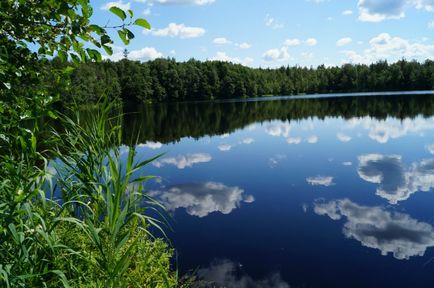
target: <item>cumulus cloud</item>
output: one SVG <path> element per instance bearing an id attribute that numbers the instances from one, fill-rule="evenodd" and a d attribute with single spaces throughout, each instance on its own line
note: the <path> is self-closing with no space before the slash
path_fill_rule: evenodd
<path id="1" fill-rule="evenodd" d="M 154 197 L 158 197 L 169 211 L 173 211 L 180 208 L 184 208 L 189 215 L 200 217 L 204 217 L 213 212 L 219 212 L 223 214 L 228 214 L 240 206 L 241 202 L 250 203 L 254 202 L 254 197 L 251 195 L 244 195 L 244 190 L 236 186 L 231 187 L 218 182 L 207 182 L 203 183 L 198 183 L 175 185 L 164 191 L 153 191 L 151 192 Z"/>
<path id="2" fill-rule="evenodd" d="M 142 144 L 138 144 L 137 146 L 141 148 L 146 147 L 152 149 L 160 149 L 162 147 L 162 143 L 158 142 L 146 141 L 148 142 L 146 142 Z"/>
<path id="3" fill-rule="evenodd" d="M 323 203 L 318 201 L 314 205 L 314 212 L 319 215 L 325 215 L 334 220 L 338 220 L 344 218 L 346 221 L 343 227 L 343 232 L 346 237 L 359 241 L 363 246 L 379 250 L 384 256 L 390 253 L 397 259 L 401 260 L 416 256 L 423 256 L 427 248 L 434 246 L 434 229 L 430 224 L 411 218 L 408 214 L 400 213 L 391 213 L 380 207 L 361 206 L 348 199 L 344 199 Z"/>
<path id="4" fill-rule="evenodd" d="M 213 41 L 214 44 L 223 45 L 233 43 L 226 38 L 224 37 L 217 37 L 219 38 L 215 38 Z"/>
<path id="5" fill-rule="evenodd" d="M 406 0 L 358 0 L 359 18 L 360 21 L 369 22 L 380 22 L 387 19 L 397 19 L 405 17 L 405 7 L 408 1 Z"/>
<path id="6" fill-rule="evenodd" d="M 347 142 L 351 141 L 352 137 L 343 133 L 337 133 L 337 135 L 336 136 L 339 141 L 343 142 Z"/>
<path id="7" fill-rule="evenodd" d="M 149 33 L 155 36 L 164 37 L 178 37 L 182 39 L 196 38 L 204 35 L 206 31 L 204 28 L 198 27 L 192 27 L 186 26 L 183 24 L 170 23 L 167 27 L 159 29 L 152 29 L 151 31 L 147 30 L 143 30 L 145 34 L 149 34 Z"/>
<path id="8" fill-rule="evenodd" d="M 408 168 L 404 167 L 400 155 L 395 155 L 368 154 L 359 156 L 359 162 L 358 173 L 360 177 L 366 181 L 377 184 L 376 194 L 381 197 L 388 200 L 392 205 L 407 199 L 414 193 L 418 191 L 428 191 L 434 187 L 434 159 L 424 160 L 419 162 L 415 162 Z"/>
<path id="9" fill-rule="evenodd" d="M 114 1 L 105 3 L 101 8 L 103 10 L 108 10 L 112 7 L 117 7 L 125 11 L 129 10 L 130 8 L 130 2 L 127 2 L 125 3 L 121 0 L 117 1 Z"/>
<path id="10" fill-rule="evenodd" d="M 254 62 L 254 59 L 249 57 L 245 57 L 244 59 L 241 59 L 237 57 L 231 57 L 226 54 L 226 52 L 218 51 L 215 56 L 210 59 L 212 61 L 216 61 L 231 62 L 237 64 L 241 64 L 245 66 L 249 66 L 250 64 Z"/>
<path id="11" fill-rule="evenodd" d="M 191 167 L 196 164 L 210 162 L 212 159 L 211 155 L 204 153 L 195 153 L 193 154 L 179 155 L 175 157 L 167 157 L 160 160 L 153 161 L 152 163 L 155 167 L 159 168 L 164 166 L 167 165 L 173 165 L 177 167 L 179 169 L 183 169 L 187 167 Z"/>
<path id="12" fill-rule="evenodd" d="M 342 13 L 342 15 L 347 16 L 354 14 L 353 13 L 353 11 L 351 10 L 344 10 Z"/>
<path id="13" fill-rule="evenodd" d="M 291 39 L 289 39 L 285 40 L 284 45 L 287 46 L 297 46 L 301 45 L 301 41 L 299 39 L 295 38 Z"/>
<path id="14" fill-rule="evenodd" d="M 245 273 L 240 269 L 241 265 L 228 260 L 216 260 L 211 263 L 210 267 L 199 269 L 197 273 L 200 278 L 214 287 L 241 288 L 290 288 L 289 284 L 282 279 L 279 273 L 275 273 L 263 279 L 255 279 Z"/>
<path id="15" fill-rule="evenodd" d="M 305 178 L 308 184 L 315 186 L 326 186 L 326 187 L 334 185 L 336 183 L 333 183 L 333 177 L 331 176 L 323 176 L 317 175 L 319 176 Z"/>
<path id="16" fill-rule="evenodd" d="M 250 44 L 246 42 L 241 42 L 243 43 L 236 43 L 235 46 L 241 49 L 247 49 L 251 48 L 251 44 Z"/>
<path id="17" fill-rule="evenodd" d="M 227 144 L 222 144 L 218 146 L 218 148 L 219 150 L 224 152 L 229 151 L 231 150 L 232 146 L 233 145 Z"/>
<path id="18" fill-rule="evenodd" d="M 352 39 L 349 37 L 345 37 L 343 38 L 342 38 L 338 40 L 337 39 L 336 46 L 338 46 L 339 47 L 351 44 L 352 43 Z"/>
<path id="19" fill-rule="evenodd" d="M 304 42 L 309 46 L 316 46 L 318 42 L 315 38 L 309 38 Z"/>
<path id="20" fill-rule="evenodd" d="M 348 57 L 348 62 L 367 64 L 381 60 L 396 61 L 403 58 L 408 59 L 424 60 L 433 58 L 434 45 L 424 44 L 415 42 L 399 37 L 394 37 L 387 33 L 381 33 L 369 41 L 369 48 L 360 53 L 351 50 L 342 52 Z"/>
<path id="21" fill-rule="evenodd" d="M 274 123 L 268 124 L 265 128 L 265 132 L 271 136 L 278 137 L 289 137 L 290 129 L 291 131 L 291 126 L 289 122 L 276 122 Z"/>
<path id="22" fill-rule="evenodd" d="M 426 149 L 429 153 L 434 154 L 434 144 L 428 144 L 430 145 L 426 145 Z"/>
<path id="23" fill-rule="evenodd" d="M 154 60 L 158 58 L 162 58 L 163 54 L 152 47 L 145 47 L 140 49 L 128 51 L 128 59 L 136 61 L 139 60 Z M 124 48 L 116 46 L 113 46 L 113 54 L 109 56 L 107 55 L 103 55 L 103 59 L 108 59 L 112 61 L 118 61 L 122 59 L 124 59 Z"/>
<path id="24" fill-rule="evenodd" d="M 267 50 L 262 56 L 265 61 L 286 61 L 290 59 L 290 55 L 287 47 L 282 47 L 280 48 L 276 48 Z"/>

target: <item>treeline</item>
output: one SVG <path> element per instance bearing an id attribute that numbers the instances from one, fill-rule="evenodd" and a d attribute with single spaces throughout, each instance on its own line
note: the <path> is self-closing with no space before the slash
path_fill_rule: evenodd
<path id="1" fill-rule="evenodd" d="M 186 62 L 177 62 L 173 59 L 158 59 L 144 63 L 125 59 L 117 62 L 106 61 L 101 63 L 87 63 L 76 66 L 70 75 L 73 89 L 62 93 L 66 102 L 73 101 L 77 103 L 85 103 L 94 102 L 102 95 L 106 95 L 113 99 L 121 99 L 128 103 L 155 102 L 170 102 L 192 100 L 206 100 L 253 97 L 269 95 L 290 95 L 308 93 L 392 91 L 431 90 L 434 85 L 434 61 L 428 60 L 423 63 L 403 60 L 390 64 L 385 61 L 378 62 L 370 65 L 358 65 L 346 64 L 340 67 L 326 67 L 322 65 L 316 68 L 298 67 L 283 67 L 276 69 L 251 68 L 236 64 L 216 61 L 198 61 L 193 59 Z M 55 68 L 64 65 L 55 59 L 50 63 Z"/>

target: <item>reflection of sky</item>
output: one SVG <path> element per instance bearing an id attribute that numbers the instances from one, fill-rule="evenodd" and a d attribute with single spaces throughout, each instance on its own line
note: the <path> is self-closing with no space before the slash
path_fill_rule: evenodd
<path id="1" fill-rule="evenodd" d="M 181 270 L 208 267 L 213 259 L 231 259 L 242 264 L 247 273 L 255 279 L 265 279 L 279 270 L 283 281 L 295 286 L 320 287 L 347 287 L 347 283 L 360 283 L 352 287 L 372 287 L 374 282 L 361 271 L 371 274 L 388 267 L 381 275 L 376 274 L 377 287 L 393 287 L 423 286 L 432 282 L 432 266 L 427 270 L 419 269 L 433 254 L 434 236 L 430 222 L 433 213 L 434 193 L 428 193 L 434 185 L 434 157 L 430 152 L 434 139 L 434 118 L 397 119 L 377 120 L 365 117 L 358 119 L 327 118 L 322 120 L 316 118 L 297 121 L 269 121 L 252 124 L 231 134 L 197 139 L 184 138 L 178 143 L 164 145 L 155 151 L 156 143 L 138 148 L 139 157 L 145 159 L 161 152 L 167 153 L 153 165 L 149 165 L 143 173 L 162 176 L 162 182 L 149 187 L 173 213 L 175 234 L 170 235 L 179 253 Z M 411 276 L 412 284 L 400 272 L 403 268 Z M 318 217 L 311 209 L 318 213 L 340 221 L 332 221 L 327 217 Z M 330 205 L 329 210 L 320 211 L 321 205 Z M 226 263 L 226 267 L 230 272 L 232 265 Z M 341 277 L 330 277 L 338 272 Z M 220 188 L 208 189 L 207 185 Z"/>

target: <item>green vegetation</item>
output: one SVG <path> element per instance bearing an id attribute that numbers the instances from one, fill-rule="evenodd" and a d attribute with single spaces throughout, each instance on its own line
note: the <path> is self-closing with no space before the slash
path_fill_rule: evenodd
<path id="1" fill-rule="evenodd" d="M 425 90 L 432 90 L 434 86 L 434 61 L 428 60 L 424 63 L 410 62 L 402 60 L 392 64 L 381 62 L 369 65 L 355 65 L 347 64 L 340 67 L 328 67 L 320 66 L 316 68 L 290 67 L 283 67 L 276 69 L 255 69 L 227 62 L 209 61 L 204 62 L 193 60 L 185 62 L 177 62 L 173 59 L 158 59 L 144 63 L 124 59 L 118 62 L 105 61 L 101 63 L 90 63 L 76 65 L 74 70 L 70 75 L 70 79 L 74 86 L 81 88 L 70 92 L 64 91 L 62 102 L 69 103 L 73 101 L 84 104 L 94 102 L 100 94 L 104 92 L 112 99 L 121 99 L 127 103 L 160 102 L 171 102 L 242 98 L 272 95 L 284 95 L 341 92 L 398 91 Z M 53 60 L 51 67 L 58 68 L 65 64 Z"/>
<path id="2" fill-rule="evenodd" d="M 178 286 L 176 273 L 171 270 L 172 250 L 163 239 L 155 239 L 150 232 L 151 228 L 164 229 L 164 218 L 151 217 L 163 208 L 147 195 L 143 185 L 151 176 L 144 177 L 137 172 L 152 160 L 138 161 L 133 145 L 123 157 L 120 152 L 122 109 L 111 101 L 98 102 L 84 124 L 81 111 L 73 110 L 67 115 L 58 112 L 58 101 L 65 92 L 75 88 L 67 76 L 75 69 L 67 64 L 58 69 L 47 70 L 48 58 L 56 53 L 60 60 L 72 59 L 76 63 L 88 63 L 101 60 L 101 54 L 88 45 L 102 48 L 110 55 L 112 41 L 104 28 L 89 22 L 92 10 L 88 0 L 62 0 L 50 1 L 6 0 L 0 2 L 0 230 L 0 287 L 171 287 Z M 137 25 L 150 29 L 145 19 L 133 19 L 133 12 L 114 7 L 109 10 L 120 18 L 121 23 L 113 28 L 126 45 L 134 36 L 127 27 Z M 49 126 L 63 127 L 56 130 Z"/>

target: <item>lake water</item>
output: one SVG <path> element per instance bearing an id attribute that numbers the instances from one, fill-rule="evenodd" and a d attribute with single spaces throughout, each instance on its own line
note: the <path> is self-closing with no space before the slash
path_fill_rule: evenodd
<path id="1" fill-rule="evenodd" d="M 181 272 L 195 271 L 206 280 L 225 287 L 432 287 L 434 280 L 434 142 L 434 95 L 396 95 L 387 97 L 356 97 L 224 103 L 197 103 L 145 106 L 125 119 L 126 143 L 140 132 L 139 158 L 147 158 L 163 152 L 167 153 L 140 173 L 161 176 L 147 186 L 151 194 L 162 201 L 173 216 L 173 232 L 168 233 L 177 252 L 177 266 Z"/>

